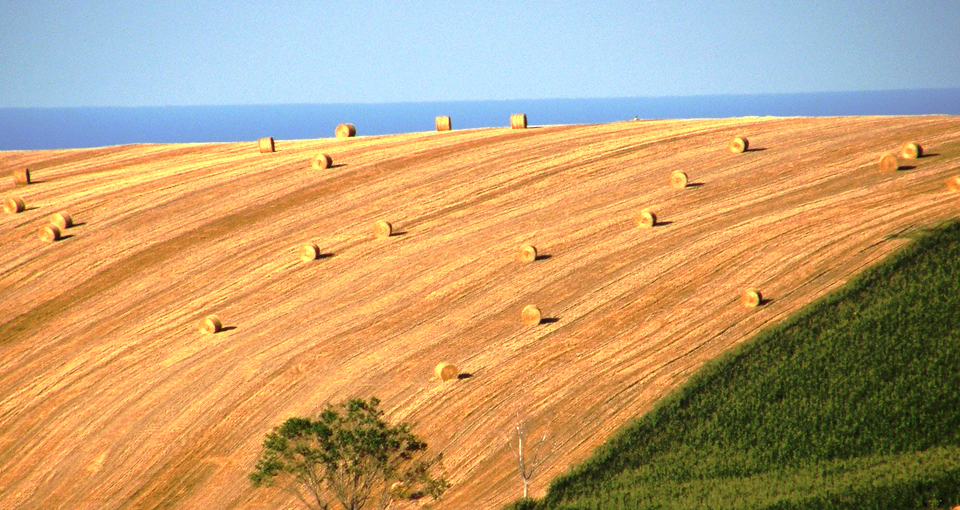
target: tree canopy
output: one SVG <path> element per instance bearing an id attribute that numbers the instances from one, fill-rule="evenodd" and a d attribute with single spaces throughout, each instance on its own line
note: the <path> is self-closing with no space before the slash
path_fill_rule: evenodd
<path id="1" fill-rule="evenodd" d="M 372 397 L 368 401 L 361 398 L 350 399 L 335 406 L 328 404 L 316 419 L 297 417 L 290 418 L 267 434 L 263 444 L 263 450 L 249 479 L 256 486 L 283 484 L 309 508 L 328 509 L 331 501 L 336 500 L 347 510 L 359 510 L 372 501 L 382 510 L 395 500 L 428 496 L 437 500 L 450 484 L 443 478 L 441 456 L 426 456 L 427 444 L 412 433 L 407 422 L 392 427 L 383 417 L 379 399 Z"/>

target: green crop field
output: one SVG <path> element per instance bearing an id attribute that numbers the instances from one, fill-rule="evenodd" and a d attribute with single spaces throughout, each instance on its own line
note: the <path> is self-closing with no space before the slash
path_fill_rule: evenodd
<path id="1" fill-rule="evenodd" d="M 599 448 L 589 460 L 552 482 L 545 499 L 513 503 L 517 508 L 546 509 L 839 508 L 947 508 L 960 503 L 960 223 L 953 223 L 923 234 L 903 250 L 834 293 L 705 367 L 692 380 Z"/>

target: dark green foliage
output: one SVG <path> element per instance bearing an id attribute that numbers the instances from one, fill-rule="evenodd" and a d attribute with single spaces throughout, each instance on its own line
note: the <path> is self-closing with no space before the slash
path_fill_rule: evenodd
<path id="1" fill-rule="evenodd" d="M 370 501 L 375 501 L 379 509 L 386 508 L 392 500 L 408 498 L 412 492 L 438 500 L 449 485 L 442 476 L 433 476 L 433 470 L 442 469 L 439 456 L 427 459 L 423 457 L 427 444 L 416 437 L 405 422 L 393 427 L 383 419 L 383 411 L 379 410 L 379 400 L 374 397 L 369 400 L 351 399 L 335 407 L 328 404 L 317 420 L 298 417 L 290 418 L 267 435 L 255 471 L 248 475 L 254 486 L 269 485 L 281 478 L 306 506 L 328 509 L 330 499 L 337 499 L 346 510 L 358 510 Z"/>
<path id="2" fill-rule="evenodd" d="M 655 408 L 602 446 L 588 461 L 553 482 L 545 499 L 536 503 L 537 509 L 712 508 L 940 508 L 960 502 L 960 224 L 954 223 L 920 239 L 889 260 L 784 323 L 769 329 L 709 366 Z"/>

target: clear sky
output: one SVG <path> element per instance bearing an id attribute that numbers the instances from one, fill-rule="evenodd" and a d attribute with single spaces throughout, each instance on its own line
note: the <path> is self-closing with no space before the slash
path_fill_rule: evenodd
<path id="1" fill-rule="evenodd" d="M 305 2 L 89 1 L 0 0 L 0 107 L 211 105 L 304 103 L 360 103 L 559 98 L 631 97 L 947 88 L 960 87 L 960 1 L 714 1 L 468 1 L 378 2 L 342 0 Z"/>

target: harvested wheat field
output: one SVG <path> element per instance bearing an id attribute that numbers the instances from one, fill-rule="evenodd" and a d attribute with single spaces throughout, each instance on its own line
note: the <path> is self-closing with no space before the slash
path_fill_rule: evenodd
<path id="1" fill-rule="evenodd" d="M 533 482 L 533 495 L 542 495 L 549 478 L 565 470 L 714 357 L 821 296 L 903 245 L 918 230 L 958 216 L 957 196 L 943 185 L 960 163 L 960 117 L 925 116 L 842 118 L 753 118 L 470 130 L 377 137 L 282 141 L 268 158 L 252 143 L 124 146 L 95 149 L 0 153 L 0 173 L 29 166 L 33 185 L 0 184 L 0 198 L 21 196 L 28 208 L 0 218 L 0 508 L 299 508 L 297 499 L 278 489 L 252 489 L 248 479 L 266 432 L 290 416 L 312 414 L 350 396 L 379 396 L 392 421 L 408 420 L 433 449 L 443 452 L 451 487 L 441 508 L 493 508 L 520 496 L 521 484 L 507 440 L 519 409 L 535 428 L 549 429 L 556 453 Z M 893 172 L 880 172 L 876 161 L 915 139 L 926 154 Z M 78 220 L 56 243 L 42 243 L 36 235 L 54 213 L 65 210 Z M 546 314 L 538 326 L 524 326 L 517 313 L 532 302 Z M 324 257 L 304 265 L 296 248 L 315 241 L 323 247 Z M 764 303 L 755 309 L 739 305 L 740 294 L 751 287 L 763 290 Z M 457 366 L 460 377 L 440 383 L 433 371 L 440 360 Z M 534 244 L 542 256 L 529 265 L 517 262 L 517 246 Z M 370 226 L 383 217 L 394 223 L 393 237 L 374 239 Z M 338 164 L 322 173 L 311 170 L 311 157 L 328 152 Z M 644 207 L 658 211 L 658 225 L 640 229 L 634 219 Z M 222 332 L 203 335 L 199 322 L 213 313 L 222 319 Z M 670 188 L 669 177 L 677 169 L 694 177 L 685 189 Z M 750 137 L 750 151 L 733 154 L 726 146 L 736 136 Z"/>

